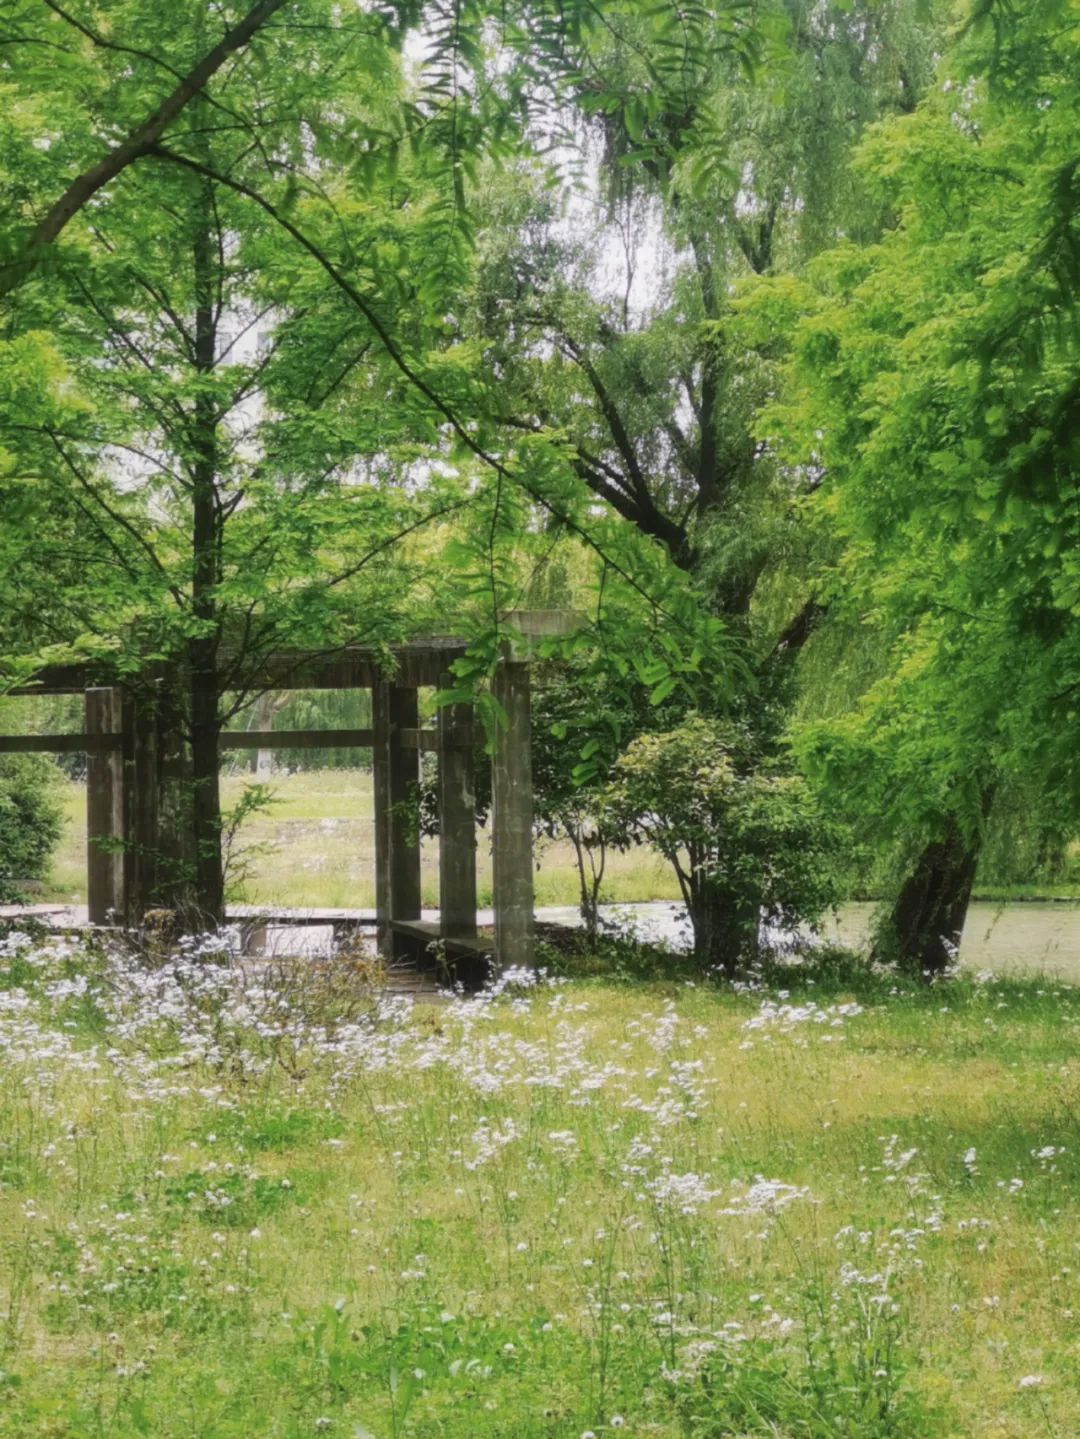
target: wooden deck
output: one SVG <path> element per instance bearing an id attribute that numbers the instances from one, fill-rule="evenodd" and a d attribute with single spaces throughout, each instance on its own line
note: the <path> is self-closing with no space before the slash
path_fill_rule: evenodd
<path id="1" fill-rule="evenodd" d="M 395 938 L 395 956 L 386 967 L 388 993 L 423 998 L 435 998 L 441 987 L 458 983 L 471 990 L 481 987 L 489 975 L 495 940 L 487 934 L 442 938 L 437 911 L 424 911 L 424 918 L 391 922 L 390 929 Z M 240 927 L 242 953 L 253 956 L 279 954 L 315 960 L 326 956 L 333 947 L 348 937 L 368 933 L 373 947 L 377 920 L 375 909 L 314 907 L 298 909 L 272 909 L 264 906 L 238 905 L 228 908 L 227 923 Z M 91 926 L 86 904 L 0 905 L 0 924 L 32 921 L 60 934 L 77 934 L 94 928 L 99 932 L 123 933 L 122 926 Z M 480 911 L 479 922 L 493 924 L 492 913 Z"/>

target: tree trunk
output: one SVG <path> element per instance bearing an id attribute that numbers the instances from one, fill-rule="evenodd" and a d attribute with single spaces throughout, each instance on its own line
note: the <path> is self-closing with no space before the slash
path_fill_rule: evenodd
<path id="1" fill-rule="evenodd" d="M 195 855 L 195 917 L 205 928 L 216 928 L 224 919 L 224 885 L 221 834 L 222 829 L 220 796 L 218 696 L 214 660 L 205 658 L 205 647 L 194 643 L 191 694 L 192 722 L 192 827 Z"/>
<path id="2" fill-rule="evenodd" d="M 218 445 L 216 400 L 208 384 L 195 394 L 191 421 L 192 472 L 192 612 L 199 628 L 189 643 L 192 780 L 192 823 L 195 865 L 195 918 L 208 928 L 215 928 L 224 919 L 224 896 L 219 769 L 219 734 L 218 654 L 220 627 L 216 590 L 219 577 L 223 519 L 218 497 Z M 212 242 L 212 198 L 209 181 L 200 180 L 193 248 L 196 303 L 194 357 L 196 371 L 210 379 L 216 363 L 217 317 L 214 302 L 214 252 Z"/>
<path id="3" fill-rule="evenodd" d="M 591 902 L 589 879 L 587 871 L 587 862 L 581 828 L 574 819 L 569 818 L 564 821 L 564 830 L 569 837 L 574 848 L 579 887 L 579 910 L 583 923 L 587 939 L 590 945 L 595 944 L 598 928 L 598 918 L 595 903 Z"/>
<path id="4" fill-rule="evenodd" d="M 579 910 L 589 944 L 594 946 L 599 932 L 599 896 L 606 864 L 606 854 L 604 841 L 598 837 L 591 841 L 588 837 L 589 820 L 567 816 L 562 821 L 563 829 L 573 845 L 579 882 Z"/>
<path id="5" fill-rule="evenodd" d="M 258 697 L 253 708 L 253 719 L 250 727 L 259 731 L 272 731 L 275 713 L 282 703 L 280 697 L 273 692 L 268 691 Z M 256 750 L 252 765 L 252 771 L 260 782 L 266 782 L 271 779 L 273 767 L 273 751 L 269 748 Z"/>
<path id="6" fill-rule="evenodd" d="M 940 836 L 927 843 L 917 858 L 892 907 L 875 936 L 874 957 L 896 964 L 907 972 L 929 978 L 942 974 L 956 958 L 977 867 L 980 841 L 966 837 L 955 814 L 947 816 Z"/>
<path id="7" fill-rule="evenodd" d="M 586 855 L 589 866 L 589 878 L 587 902 L 588 915 L 587 920 L 590 930 L 590 935 L 594 942 L 599 930 L 599 906 L 600 894 L 606 869 L 606 841 L 598 834 L 595 841 L 586 845 Z"/>
<path id="8" fill-rule="evenodd" d="M 759 906 L 742 896 L 738 896 L 706 886 L 694 888 L 688 908 L 693 930 L 695 961 L 703 972 L 719 970 L 727 979 L 735 978 L 745 964 L 757 958 L 759 945 Z"/>

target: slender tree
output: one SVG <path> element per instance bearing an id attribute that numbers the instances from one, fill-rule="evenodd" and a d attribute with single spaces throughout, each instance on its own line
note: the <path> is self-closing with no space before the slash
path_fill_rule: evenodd
<path id="1" fill-rule="evenodd" d="M 220 730 L 246 701 L 269 653 L 291 643 L 322 650 L 355 639 L 377 641 L 402 634 L 400 578 L 388 564 L 394 538 L 460 502 L 435 480 L 416 493 L 370 462 L 406 436 L 416 442 L 409 413 L 372 422 L 379 403 L 379 375 L 368 345 L 353 363 L 368 361 L 366 410 L 347 418 L 311 331 L 297 330 L 318 300 L 290 296 L 281 276 L 290 252 L 290 238 L 262 212 L 213 180 L 213 172 L 242 175 L 250 136 L 283 149 L 276 112 L 325 82 L 326 48 L 296 45 L 283 95 L 234 76 L 232 104 L 266 106 L 265 127 L 222 128 L 211 102 L 196 96 L 176 131 L 201 157 L 202 172 L 171 164 L 145 164 L 127 173 L 107 208 L 85 211 L 77 221 L 80 262 L 29 278 L 18 292 L 16 317 L 28 331 L 51 334 L 58 375 L 56 400 L 8 420 L 20 438 L 20 478 L 35 477 L 43 536 L 34 563 L 66 541 L 64 518 L 77 513 L 97 560 L 47 635 L 125 675 L 168 737 L 162 801 L 179 841 L 158 868 L 163 893 L 207 923 L 220 920 L 224 903 L 218 756 Z M 379 202 L 371 193 L 364 220 L 354 216 L 354 241 L 376 245 L 394 223 L 378 220 Z M 416 224 L 397 228 L 421 252 L 432 240 L 423 215 Z M 426 182 L 422 170 L 398 189 L 422 201 Z M 382 82 L 392 104 L 395 82 L 389 73 Z M 162 676 L 148 693 L 144 681 Z"/>

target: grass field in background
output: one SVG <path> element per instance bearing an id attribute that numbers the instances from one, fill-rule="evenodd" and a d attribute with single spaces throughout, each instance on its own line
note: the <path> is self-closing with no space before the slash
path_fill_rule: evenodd
<path id="1" fill-rule="evenodd" d="M 0 1435 L 74 1439 L 587 1439 L 1027 1439 L 1080 1434 L 1080 1261 L 1080 1072 L 1076 1064 L 1080 992 L 1036 984 L 948 985 L 927 993 L 730 994 L 699 987 L 568 984 L 489 1002 L 418 1008 L 345 1024 L 319 993 L 202 961 L 133 970 L 131 960 L 81 954 L 67 944 L 0 955 Z"/>
<path id="2" fill-rule="evenodd" d="M 249 879 L 232 887 L 232 900 L 286 907 L 374 907 L 373 794 L 369 770 L 276 774 L 270 783 L 277 801 L 267 813 L 251 817 L 241 833 L 241 845 L 252 849 Z M 66 820 L 44 898 L 71 902 L 85 901 L 85 786 L 64 780 L 58 786 Z M 609 856 L 603 898 L 612 903 L 679 899 L 678 887 L 669 865 L 649 850 L 636 848 Z M 537 848 L 536 900 L 538 905 L 578 905 L 577 873 L 570 844 L 543 842 Z M 975 886 L 974 899 L 1005 903 L 1044 899 L 1079 899 L 1075 885 Z M 423 842 L 423 903 L 437 908 L 437 843 Z M 478 847 L 478 901 L 483 907 L 491 903 L 491 862 L 489 837 L 481 832 Z M 248 777 L 225 776 L 222 796 L 227 807 L 235 805 Z"/>
<path id="3" fill-rule="evenodd" d="M 325 771 L 273 776 L 276 801 L 268 812 L 251 817 L 241 832 L 241 845 L 250 849 L 250 879 L 233 890 L 232 899 L 284 907 L 374 907 L 373 793 L 370 771 Z M 64 835 L 53 866 L 46 897 L 72 901 L 85 899 L 85 787 L 65 780 L 61 787 L 65 817 Z M 603 897 L 613 902 L 678 898 L 677 884 L 668 864 L 646 849 L 610 855 Z M 571 847 L 565 842 L 539 845 L 536 900 L 539 905 L 573 905 L 578 903 L 577 873 Z M 438 906 L 437 841 L 424 841 L 422 863 L 423 903 L 434 908 Z M 478 902 L 483 906 L 491 903 L 491 860 L 488 836 L 480 833 L 478 851 Z M 227 808 L 236 804 L 247 778 L 228 776 L 223 780 L 223 802 Z"/>

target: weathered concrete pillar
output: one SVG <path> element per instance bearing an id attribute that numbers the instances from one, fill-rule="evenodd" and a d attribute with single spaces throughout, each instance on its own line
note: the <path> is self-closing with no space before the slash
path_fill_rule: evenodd
<path id="1" fill-rule="evenodd" d="M 471 937 L 476 935 L 476 844 L 473 710 L 471 704 L 452 704 L 440 709 L 438 715 L 438 783 L 440 929 L 443 937 Z M 450 689 L 454 678 L 445 673 L 441 679 L 442 688 Z"/>
<path id="2" fill-rule="evenodd" d="M 138 925 L 147 909 L 155 907 L 156 898 L 158 849 L 158 783 L 157 716 L 153 693 L 128 691 L 123 698 L 123 803 L 125 827 L 125 843 L 123 858 L 125 920 L 130 926 Z"/>
<path id="3" fill-rule="evenodd" d="M 492 683 L 492 694 L 505 712 L 507 724 L 497 726 L 493 762 L 493 895 L 495 915 L 495 962 L 497 968 L 533 966 L 535 959 L 533 855 L 533 807 L 531 757 L 530 689 L 528 664 L 506 655 L 497 666 Z"/>
<path id="4" fill-rule="evenodd" d="M 373 771 L 376 912 L 376 937 L 379 951 L 385 961 L 392 959 L 393 944 L 389 923 L 393 915 L 390 857 L 391 842 L 390 837 L 390 685 L 384 682 L 377 682 L 373 687 L 372 709 L 373 727 L 372 763 Z"/>
<path id="5" fill-rule="evenodd" d="M 164 681 L 158 686 L 156 699 L 158 788 L 157 803 L 157 869 L 155 902 L 198 925 L 195 895 L 196 868 L 193 823 L 193 787 L 190 752 L 186 742 L 180 698 L 175 684 Z"/>
<path id="6" fill-rule="evenodd" d="M 399 949 L 389 928 L 390 920 L 419 919 L 421 911 L 420 845 L 418 827 L 413 811 L 419 786 L 419 749 L 402 747 L 401 730 L 417 728 L 418 713 L 417 690 L 379 681 L 373 687 L 373 756 L 375 817 L 377 940 L 381 954 L 389 962 Z"/>
<path id="7" fill-rule="evenodd" d="M 87 759 L 87 889 L 90 924 L 106 924 L 124 911 L 122 842 L 125 836 L 122 753 L 118 744 L 112 752 L 89 753 Z M 85 692 L 85 730 L 88 735 L 119 734 L 122 727 L 122 704 L 120 691 L 113 688 L 91 688 Z"/>

